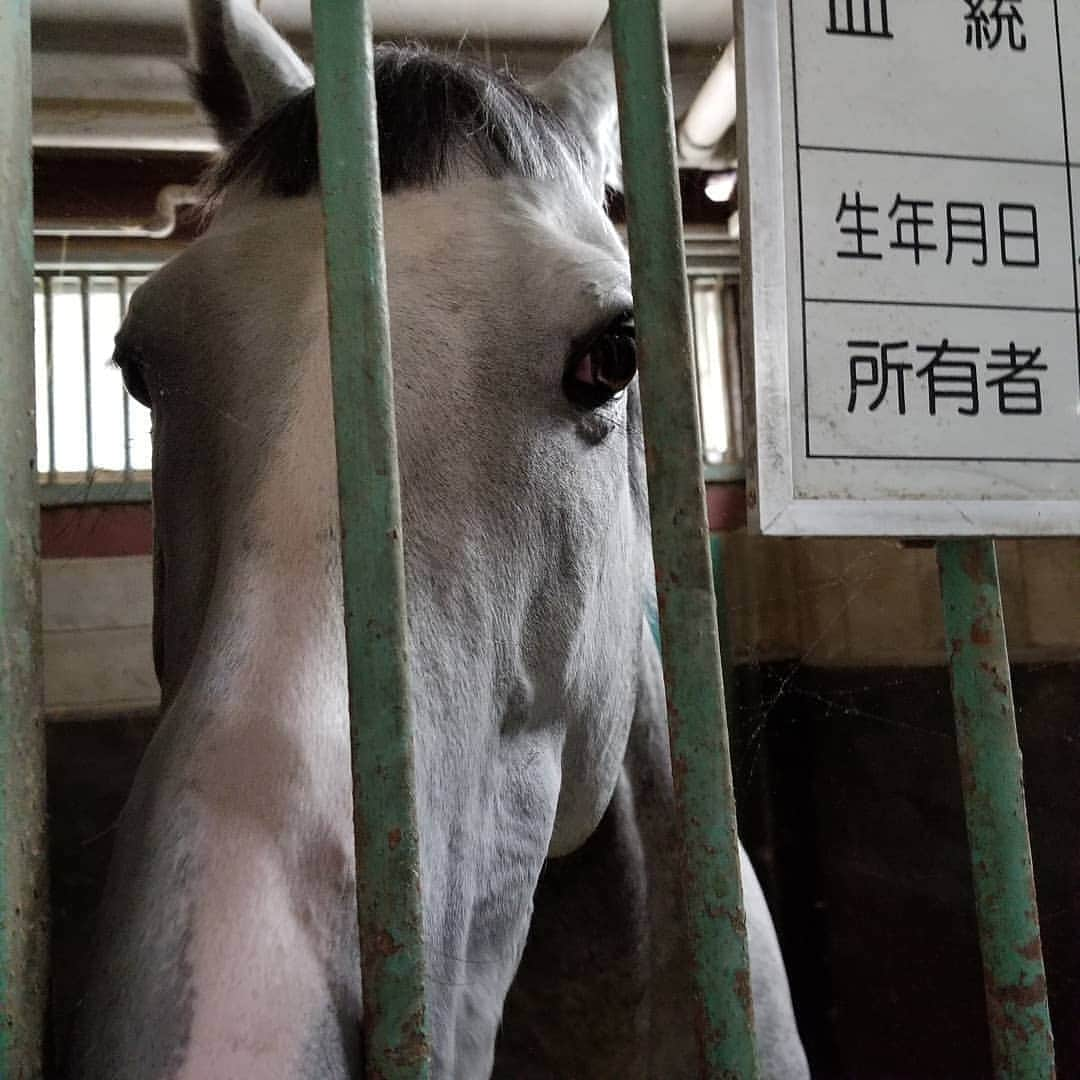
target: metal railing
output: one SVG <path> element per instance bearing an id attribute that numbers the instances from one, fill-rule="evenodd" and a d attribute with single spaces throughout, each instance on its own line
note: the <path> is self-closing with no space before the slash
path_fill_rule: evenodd
<path id="1" fill-rule="evenodd" d="M 9 0 L 0 13 L 0 1077 L 39 1077 L 46 988 L 46 899 L 44 745 L 41 699 L 40 600 L 38 577 L 38 506 L 34 457 L 34 401 L 32 277 L 33 271 L 31 157 L 30 0 Z"/>
<path id="2" fill-rule="evenodd" d="M 350 710 L 365 1053 L 367 1075 L 392 1080 L 429 1075 L 430 1051 L 425 999 L 418 830 L 414 787 L 413 734 L 409 696 L 403 538 L 394 412 L 370 9 L 364 0 L 342 3 L 313 2 L 320 169 L 326 223 L 326 253 Z"/>
<path id="3" fill-rule="evenodd" d="M 37 452 L 42 505 L 65 505 L 146 501 L 150 498 L 151 443 L 148 411 L 125 393 L 119 371 L 108 363 L 114 338 L 132 293 L 154 268 L 144 265 L 83 268 L 62 263 L 38 263 L 34 286 Z M 691 294 L 705 473 L 707 480 L 738 480 L 744 475 L 739 360 L 738 242 L 691 233 L 687 238 L 687 270 Z"/>
<path id="4" fill-rule="evenodd" d="M 426 1077 L 429 1069 L 408 683 L 403 557 L 395 439 L 369 4 L 314 2 L 313 17 L 329 291 L 354 774 L 358 893 L 363 963 L 365 1045 L 369 1075 L 388 1078 Z M 702 473 L 689 293 L 686 283 L 666 44 L 658 0 L 613 0 L 611 12 L 618 89 L 646 441 L 650 444 L 649 487 L 678 821 L 689 909 L 697 1043 L 702 1049 L 701 1075 L 756 1076 L 747 948 Z"/>
<path id="5" fill-rule="evenodd" d="M 369 14 L 365 0 L 317 0 L 314 7 L 323 186 L 328 220 L 331 314 L 354 760 L 368 1074 L 400 1079 L 428 1075 L 415 811 L 413 799 L 400 505 L 397 484 Z M 702 451 L 695 403 L 689 297 L 685 282 L 663 28 L 657 0 L 613 0 L 611 12 L 619 90 L 646 437 L 650 445 L 650 492 L 673 755 L 690 912 L 701 1076 L 753 1077 L 756 1071 L 736 836 L 700 464 Z M 0 23 L 0 488 L 0 1076 L 38 1076 L 44 996 L 44 812 L 36 556 L 38 503 L 34 459 L 33 317 L 30 158 L 29 0 L 9 0 Z M 980 541 L 938 545 L 950 638 L 973 854 L 986 864 L 976 871 L 989 1001 L 1004 1005 L 991 1019 L 1032 1051 L 1009 1075 L 1049 1075 L 1053 1069 L 1020 781 L 992 544 Z M 96 456 L 88 418 L 85 435 L 88 471 Z M 999 699 L 997 723 L 985 724 L 990 697 Z M 1028 988 L 1034 1001 L 1017 1001 L 1015 987 Z M 1002 1043 L 998 1068 L 1017 1048 Z M 1017 941 L 1029 965 L 1016 970 Z M 1033 1022 L 1046 1037 L 1028 1039 Z M 49 468 L 59 461 L 54 435 Z"/>
<path id="6" fill-rule="evenodd" d="M 612 0 L 609 13 L 612 27 L 630 251 L 640 355 L 640 379 L 654 557 L 677 820 L 687 900 L 695 1013 L 693 1018 L 701 1075 L 753 1077 L 757 1074 L 746 933 L 724 693 L 706 515 L 689 304 L 686 286 L 667 45 L 660 0 Z"/>
<path id="7" fill-rule="evenodd" d="M 980 944 L 992 1059 L 996 1077 L 1051 1078 L 1056 1070 L 1027 818 L 994 540 L 990 537 L 956 538 L 935 536 L 963 799 Z M 744 113 L 739 128 L 739 156 L 746 176 L 743 224 L 748 238 L 748 308 L 758 340 L 783 359 L 789 330 L 785 291 L 801 272 L 794 272 L 786 247 L 802 228 L 802 208 L 795 219 L 786 220 L 784 178 L 799 175 L 798 161 L 789 159 L 789 104 L 798 112 L 794 84 L 786 83 L 779 56 L 794 36 L 794 5 L 780 0 L 735 0 L 736 20 L 739 25 L 738 92 Z M 760 405 L 758 423 L 767 424 L 786 411 L 782 404 L 765 402 L 779 382 L 769 383 L 770 371 L 782 381 L 789 375 L 763 355 L 754 366 Z M 896 474 L 888 483 L 864 479 L 860 487 L 871 515 L 888 512 L 889 494 L 918 505 L 919 497 L 905 498 L 905 479 Z M 922 517 L 908 520 L 916 535 L 931 526 L 930 501 L 921 502 Z M 786 470 L 803 455 L 784 449 L 781 460 Z M 869 113 L 885 121 L 889 109 L 883 103 Z M 870 0 L 863 5 L 863 27 L 870 27 Z M 847 0 L 848 27 L 855 26 L 854 4 Z M 959 76 L 955 86 L 960 95 L 970 90 Z M 768 454 L 769 437 L 762 440 L 762 457 Z M 838 14 L 838 3 L 830 2 L 830 18 Z M 957 517 L 970 523 L 959 503 Z M 860 501 L 852 495 L 845 504 L 850 508 Z"/>

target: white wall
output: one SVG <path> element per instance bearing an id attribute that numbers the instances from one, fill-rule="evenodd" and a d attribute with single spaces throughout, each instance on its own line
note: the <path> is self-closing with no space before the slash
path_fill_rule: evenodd
<path id="1" fill-rule="evenodd" d="M 133 713 L 156 709 L 160 698 L 152 659 L 152 559 L 148 557 L 49 559 L 42 562 L 44 689 L 46 714 L 51 717 Z"/>

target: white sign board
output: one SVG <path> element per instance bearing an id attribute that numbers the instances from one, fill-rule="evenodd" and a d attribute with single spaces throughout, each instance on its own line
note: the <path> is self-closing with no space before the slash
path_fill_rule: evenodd
<path id="1" fill-rule="evenodd" d="M 741 30 L 744 242 L 749 241 L 757 450 L 750 491 L 756 519 L 764 533 L 907 536 L 1080 534 L 1080 0 L 744 0 Z"/>

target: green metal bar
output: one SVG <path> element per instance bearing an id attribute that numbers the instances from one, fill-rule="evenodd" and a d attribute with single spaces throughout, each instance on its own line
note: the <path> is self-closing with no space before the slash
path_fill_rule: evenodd
<path id="1" fill-rule="evenodd" d="M 41 1076 L 46 954 L 46 874 L 44 820 L 44 747 L 41 711 L 37 479 L 35 461 L 30 59 L 30 0 L 8 0 L 0 9 L 0 1078 L 31 1078 Z"/>
<path id="2" fill-rule="evenodd" d="M 386 1080 L 428 1077 L 430 1057 L 424 990 L 423 934 L 419 872 L 419 844 L 414 795 L 413 744 L 408 683 L 404 565 L 383 235 L 370 10 L 365 0 L 317 0 L 313 6 L 320 164 L 326 223 L 326 244 L 351 718 L 359 917 L 361 934 L 366 1076 Z"/>
<path id="3" fill-rule="evenodd" d="M 709 544 L 713 589 L 717 614 L 717 626 L 725 700 L 725 715 L 727 708 L 727 697 L 734 685 L 732 662 L 733 643 L 731 639 L 730 626 L 727 614 L 727 596 L 725 566 L 725 539 L 722 533 L 709 533 Z M 703 467 L 703 477 L 708 479 Z"/>
<path id="4" fill-rule="evenodd" d="M 618 89 L 630 253 L 633 275 L 654 551 L 675 790 L 688 902 L 698 1042 L 702 1049 L 701 1076 L 750 1078 L 757 1075 L 748 959 L 722 678 L 701 466 L 702 451 L 677 172 L 666 41 L 659 0 L 611 0 L 610 11 Z"/>
<path id="5" fill-rule="evenodd" d="M 1054 1054 L 1024 796 L 1021 757 L 1017 735 L 995 547 L 991 539 L 940 541 L 937 548 L 965 811 L 972 864 L 994 1072 L 1002 1079 L 1054 1077 Z"/>

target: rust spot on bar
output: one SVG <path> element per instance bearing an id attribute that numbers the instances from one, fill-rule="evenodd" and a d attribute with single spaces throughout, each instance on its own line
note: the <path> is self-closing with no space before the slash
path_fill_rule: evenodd
<path id="1" fill-rule="evenodd" d="M 402 837 L 402 833 L 400 828 L 395 827 L 388 833 L 388 845 L 391 850 L 396 849 L 400 844 Z"/>
<path id="2" fill-rule="evenodd" d="M 1046 992 L 1045 980 L 1040 976 L 1029 986 L 1023 987 L 994 985 L 988 987 L 987 999 L 988 1019 L 991 1030 L 1003 1037 L 1011 1046 L 1003 1063 L 1004 1075 L 1014 1075 L 1012 1059 L 1025 1052 L 1025 1048 L 1033 1042 L 1041 1042 L 1047 1039 L 1049 1033 L 1044 1018 L 1026 1011 L 1044 1004 Z M 1048 1076 L 1053 1078 L 1056 1074 L 1051 1064 Z"/>
<path id="3" fill-rule="evenodd" d="M 1042 976 L 1038 976 L 1031 984 L 1026 986 L 1008 985 L 998 985 L 993 987 L 993 995 L 1005 1005 L 1011 1005 L 1026 1008 L 1039 1004 L 1046 998 L 1046 982 Z"/>
<path id="4" fill-rule="evenodd" d="M 695 1034 L 698 1047 L 699 1061 L 703 1063 L 711 1063 L 714 1059 L 714 1047 L 725 1040 L 727 1033 L 722 1024 L 714 1031 L 710 1025 L 706 1008 L 696 992 L 693 1001 L 695 1012 Z M 718 1072 L 710 1072 L 709 1076 L 714 1076 L 719 1080 L 745 1080 L 745 1076 L 724 1067 Z"/>
<path id="5" fill-rule="evenodd" d="M 971 643 L 978 646 L 985 646 L 990 644 L 992 640 L 992 632 L 986 620 L 985 616 L 975 619 L 971 625 L 970 637 Z"/>
<path id="6" fill-rule="evenodd" d="M 1040 939 L 1037 935 L 1027 944 L 1019 948 L 1020 955 L 1026 959 L 1034 961 L 1041 959 L 1041 943 Z"/>
<path id="7" fill-rule="evenodd" d="M 977 546 L 966 546 L 962 553 L 962 572 L 976 584 L 981 583 L 986 576 L 980 550 Z"/>
<path id="8" fill-rule="evenodd" d="M 685 758 L 681 756 L 674 759 L 672 762 L 673 786 L 677 797 L 684 791 L 686 779 L 689 767 Z"/>
<path id="9" fill-rule="evenodd" d="M 374 944 L 376 952 L 383 957 L 388 957 L 393 955 L 400 951 L 402 946 L 394 940 L 393 936 L 388 932 L 384 930 L 379 932 L 374 939 Z"/>
<path id="10" fill-rule="evenodd" d="M 420 1012 L 406 1018 L 402 1026 L 402 1036 L 401 1041 L 395 1052 L 395 1059 L 399 1064 L 414 1067 L 428 1058 L 428 1049 L 423 1029 L 423 1013 Z"/>
<path id="11" fill-rule="evenodd" d="M 748 969 L 739 969 L 735 974 L 735 991 L 737 996 L 747 1010 L 752 1009 L 752 996 L 750 976 Z"/>

